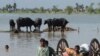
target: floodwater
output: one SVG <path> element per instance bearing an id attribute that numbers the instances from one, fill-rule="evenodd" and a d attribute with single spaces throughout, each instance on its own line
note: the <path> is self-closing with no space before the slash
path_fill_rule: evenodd
<path id="1" fill-rule="evenodd" d="M 15 20 L 19 17 L 29 17 L 33 19 L 34 21 L 34 19 L 39 17 L 43 19 L 43 21 L 46 19 L 52 18 L 56 17 L 57 18 L 63 17 L 67 19 L 69 22 L 70 23 L 66 26 L 71 27 L 78 30 L 76 31 L 68 31 L 63 33 L 65 34 L 63 34 L 60 32 L 51 32 L 35 33 L 22 33 L 16 34 L 8 32 L 0 32 L 0 56 L 37 56 L 36 53 L 37 55 L 37 50 L 39 46 L 39 42 L 40 38 L 44 38 L 49 41 L 49 45 L 55 49 L 56 50 L 58 42 L 61 38 L 65 38 L 67 41 L 69 45 L 69 47 L 73 47 L 72 48 L 76 45 L 78 45 L 76 44 L 80 45 L 84 43 L 85 43 L 89 44 L 93 38 L 97 38 L 99 41 L 100 43 L 100 14 L 95 15 L 93 14 L 90 15 L 86 14 L 75 14 L 71 15 L 61 14 L 0 14 L 0 31 L 8 31 L 9 29 L 9 19 L 13 19 Z M 42 23 L 41 30 L 42 32 L 42 30 L 47 28 L 47 25 L 43 25 Z M 9 45 L 9 50 L 7 50 L 9 51 L 5 50 L 5 45 Z M 25 28 L 21 28 L 21 29 L 25 31 Z M 33 28 L 34 30 L 34 27 Z"/>

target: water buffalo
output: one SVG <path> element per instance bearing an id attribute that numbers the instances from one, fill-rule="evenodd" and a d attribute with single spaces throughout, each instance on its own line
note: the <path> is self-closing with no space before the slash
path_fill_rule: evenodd
<path id="1" fill-rule="evenodd" d="M 38 18 L 34 20 L 34 26 L 36 31 L 36 28 L 37 26 L 40 32 L 40 28 L 42 23 L 42 18 Z"/>
<path id="2" fill-rule="evenodd" d="M 53 27 L 52 23 L 53 23 L 52 19 L 48 19 L 44 21 L 45 22 L 43 23 L 48 25 L 48 30 L 51 31 L 52 29 L 52 25 Z"/>
<path id="3" fill-rule="evenodd" d="M 64 18 L 54 18 L 53 21 L 53 30 L 54 32 L 56 27 L 61 27 L 61 31 L 64 31 L 65 28 L 68 23 L 68 21 Z"/>
<path id="4" fill-rule="evenodd" d="M 31 26 L 34 25 L 34 21 L 30 18 L 28 17 L 24 18 L 20 17 L 16 20 L 17 24 L 17 30 L 20 31 L 21 31 L 20 27 L 26 27 L 26 31 L 28 31 L 28 26 L 30 29 L 31 32 Z"/>
<path id="5" fill-rule="evenodd" d="M 15 23 L 13 19 L 10 19 L 9 23 L 10 25 L 10 29 L 12 32 L 15 28 Z"/>

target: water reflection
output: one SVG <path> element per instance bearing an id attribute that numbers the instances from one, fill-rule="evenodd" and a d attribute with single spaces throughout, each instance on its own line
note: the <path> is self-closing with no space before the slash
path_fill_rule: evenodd
<path id="1" fill-rule="evenodd" d="M 14 34 L 16 33 L 10 33 L 11 44 L 12 44 L 14 48 L 17 44 L 17 47 L 26 47 L 30 45 L 32 41 L 32 35 L 34 34 L 30 33 L 20 33 Z"/>
<path id="2" fill-rule="evenodd" d="M 33 37 L 37 38 L 41 37 L 41 34 L 43 33 L 32 33 Z"/>
<path id="3" fill-rule="evenodd" d="M 15 35 L 15 33 L 11 32 L 10 33 L 10 37 L 14 37 Z"/>
<path id="4" fill-rule="evenodd" d="M 11 32 L 10 35 L 11 39 L 13 37 L 14 38 L 15 37 L 19 38 L 19 39 L 23 37 L 28 38 L 30 38 L 34 36 L 34 34 L 32 33 L 15 33 Z M 36 33 L 36 35 L 37 35 L 37 34 Z M 38 34 L 38 36 L 39 36 L 39 35 Z"/>
<path id="5" fill-rule="evenodd" d="M 10 34 L 11 46 L 13 49 L 14 50 L 10 51 L 13 53 L 12 51 L 14 51 L 16 53 L 17 52 L 19 53 L 24 51 L 23 50 L 26 50 L 23 52 L 26 52 L 23 54 L 27 54 L 24 56 L 29 55 L 33 55 L 29 53 L 33 52 L 34 56 L 36 56 L 36 52 L 38 45 L 39 47 L 39 42 L 40 38 L 44 37 L 45 38 L 50 42 L 50 46 L 54 48 L 56 50 L 57 47 L 55 46 L 58 44 L 59 40 L 63 38 L 67 40 L 68 41 L 68 45 L 71 47 L 73 47 L 77 44 L 82 45 L 80 44 L 87 43 L 89 44 L 91 40 L 93 37 L 97 37 L 98 38 L 99 40 L 100 38 L 99 38 L 98 37 L 100 35 L 100 34 L 99 32 L 99 35 L 95 35 L 97 33 L 97 29 L 96 28 L 90 29 L 89 27 L 87 30 L 87 27 L 84 31 L 81 26 L 80 28 L 79 26 L 79 28 L 76 28 L 80 30 L 75 31 L 62 32 L 58 31 L 54 32 L 50 32 L 36 33 L 20 33 L 16 34 L 11 32 Z M 15 50 L 14 48 L 19 49 L 17 50 Z M 19 56 L 21 56 L 20 53 Z M 17 51 L 21 51 L 19 52 Z M 99 28 L 98 29 L 99 31 Z M 95 29 L 95 32 L 94 30 Z"/>
<path id="6" fill-rule="evenodd" d="M 58 31 L 56 32 L 47 32 L 48 36 L 46 37 L 50 40 L 51 39 L 55 41 L 55 40 L 59 39 L 58 40 L 62 38 L 66 38 L 67 36 L 67 32 L 62 32 Z"/>
<path id="7" fill-rule="evenodd" d="M 64 32 L 61 32 L 61 36 L 62 38 L 66 38 L 67 37 Z"/>
<path id="8" fill-rule="evenodd" d="M 60 38 L 66 38 L 67 36 L 66 37 L 67 33 L 68 32 L 62 32 L 58 31 L 60 32 L 48 32 L 48 38 L 57 38 L 55 37 Z"/>
<path id="9" fill-rule="evenodd" d="M 53 32 L 48 32 L 48 38 L 52 38 L 54 36 Z"/>
<path id="10" fill-rule="evenodd" d="M 79 26 L 77 32 L 78 30 L 78 35 L 80 32 L 80 28 Z"/>
<path id="11" fill-rule="evenodd" d="M 12 41 L 17 41 L 17 42 L 19 41 L 23 42 L 24 41 L 30 42 L 34 40 L 32 39 L 37 39 L 37 40 L 43 37 L 50 39 L 61 38 L 66 38 L 67 36 L 67 32 L 62 32 L 58 31 L 60 32 L 56 31 L 58 32 L 50 32 L 38 33 L 31 33 L 33 32 L 29 33 L 15 33 L 11 32 L 10 35 L 11 42 Z M 44 33 L 44 37 L 43 35 Z"/>
<path id="12" fill-rule="evenodd" d="M 99 27 L 97 25 L 97 33 L 99 33 Z"/>

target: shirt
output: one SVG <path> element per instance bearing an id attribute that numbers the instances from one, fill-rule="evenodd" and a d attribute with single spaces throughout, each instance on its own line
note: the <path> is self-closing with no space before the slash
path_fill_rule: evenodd
<path id="1" fill-rule="evenodd" d="M 48 47 L 39 47 L 38 50 L 38 54 L 36 55 L 41 56 L 49 56 L 49 51 Z"/>

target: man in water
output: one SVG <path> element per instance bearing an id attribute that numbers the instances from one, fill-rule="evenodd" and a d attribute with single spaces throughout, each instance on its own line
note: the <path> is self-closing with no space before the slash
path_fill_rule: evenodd
<path id="1" fill-rule="evenodd" d="M 63 56 L 80 56 L 80 51 L 79 53 L 80 47 L 79 45 L 76 45 L 75 48 L 67 48 L 66 46 L 65 51 L 63 54 Z"/>
<path id="2" fill-rule="evenodd" d="M 49 50 L 47 46 L 46 45 L 45 39 L 41 38 L 40 41 L 40 47 L 38 49 L 38 56 L 49 56 Z"/>
<path id="3" fill-rule="evenodd" d="M 89 45 L 87 44 L 82 44 L 80 47 L 80 52 L 81 52 L 83 56 L 88 56 L 89 54 Z"/>
<path id="4" fill-rule="evenodd" d="M 54 49 L 51 47 L 47 45 L 49 45 L 48 41 L 47 40 L 45 41 L 47 48 L 48 46 L 49 51 L 49 56 L 56 56 L 55 53 Z"/>

